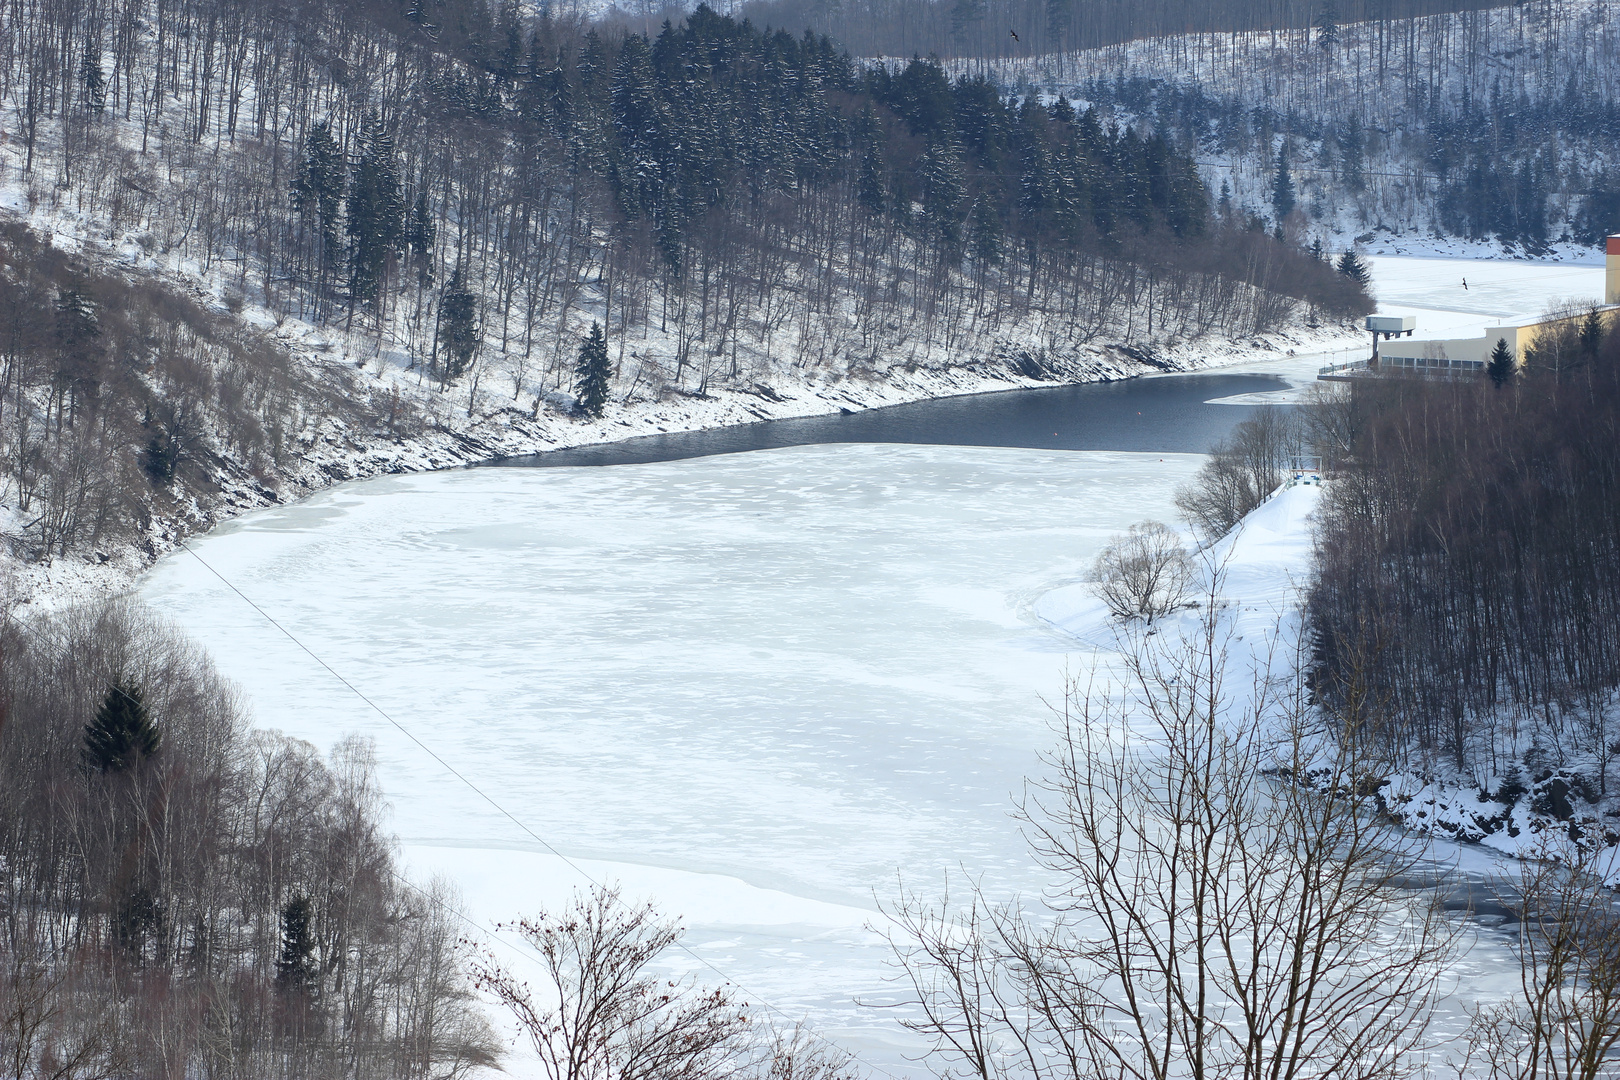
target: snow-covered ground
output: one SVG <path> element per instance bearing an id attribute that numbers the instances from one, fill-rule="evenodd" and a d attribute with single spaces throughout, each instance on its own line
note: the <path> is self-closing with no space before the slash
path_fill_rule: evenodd
<path id="1" fill-rule="evenodd" d="M 721 970 L 754 999 L 802 1016 L 888 1074 L 914 1074 L 916 1045 L 886 1013 L 859 1006 L 892 995 L 875 902 L 893 895 L 898 877 L 927 892 L 961 869 L 1005 892 L 1039 887 L 1008 810 L 1048 739 L 1046 702 L 1058 699 L 1065 674 L 1106 659 L 1113 635 L 1080 579 L 1105 539 L 1144 517 L 1172 518 L 1171 494 L 1201 463 L 1197 457 L 877 444 L 806 447 L 615 468 L 460 471 L 365 480 L 236 520 L 163 561 L 141 584 L 141 595 L 207 645 L 223 672 L 243 685 L 259 722 L 324 745 L 351 731 L 377 738 L 383 780 L 414 873 L 443 872 L 461 884 L 472 916 L 485 926 L 562 900 L 577 885 L 610 879 L 684 917 L 693 951 L 678 962 Z M 1464 265 L 1389 258 L 1373 260 L 1380 297 L 1449 336 L 1602 284 L 1599 271 L 1517 264 Z M 1310 486 L 1263 506 L 1235 543 L 1224 589 L 1244 640 L 1257 643 L 1289 621 L 1290 598 L 1308 570 Z M 1504 991 L 1505 953 L 1488 939 L 1458 965 L 1458 1001 Z M 1315 354 L 1260 366 L 1302 386 L 1330 356 Z M 266 620 L 268 615 L 384 710 L 377 714 Z M 394 720 L 491 797 L 499 811 L 401 734 Z"/>

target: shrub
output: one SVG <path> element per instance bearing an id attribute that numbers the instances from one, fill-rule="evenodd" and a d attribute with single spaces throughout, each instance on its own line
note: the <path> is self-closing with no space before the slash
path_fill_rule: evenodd
<path id="1" fill-rule="evenodd" d="M 1149 622 L 1184 605 L 1193 580 L 1192 563 L 1177 533 L 1164 524 L 1148 521 L 1132 526 L 1127 534 L 1117 537 L 1099 554 L 1094 567 L 1094 577 L 1098 593 L 1115 616 L 1121 618 L 1145 618 Z"/>

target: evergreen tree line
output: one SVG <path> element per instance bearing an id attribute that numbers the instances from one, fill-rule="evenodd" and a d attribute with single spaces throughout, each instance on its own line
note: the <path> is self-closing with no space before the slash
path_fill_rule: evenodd
<path id="1" fill-rule="evenodd" d="M 1397 21 L 1378 19 L 1361 25 L 1307 28 L 1266 43 L 1238 33 L 1143 43 L 1120 55 L 1103 52 L 1068 58 L 1075 96 L 1164 128 L 1207 161 L 1219 157 L 1273 179 L 1284 165 L 1293 171 L 1300 238 L 1341 207 L 1355 207 L 1363 225 L 1421 226 L 1472 239 L 1494 237 L 1531 248 L 1562 239 L 1592 244 L 1620 228 L 1620 172 L 1612 150 L 1620 136 L 1620 105 L 1610 73 L 1620 60 L 1620 33 L 1585 5 L 1558 2 Z M 1287 216 L 1273 196 L 1248 205 L 1277 223 Z M 1014 65 L 997 68 L 1004 81 L 1034 73 Z"/>
<path id="2" fill-rule="evenodd" d="M 764 25 L 806 26 L 831 35 L 860 55 L 908 56 L 913 54 L 980 59 L 1027 57 L 1105 47 L 1152 37 L 1214 31 L 1264 33 L 1319 26 L 1325 18 L 1338 22 L 1397 19 L 1490 6 L 1482 0 L 1239 0 L 1215 4 L 1198 0 L 1162 0 L 1148 4 L 1109 0 L 1084 4 L 1074 0 L 748 0 L 738 6 L 738 13 Z"/>
<path id="3" fill-rule="evenodd" d="M 736 378 L 736 338 L 747 320 L 763 348 L 789 313 L 777 292 L 800 293 L 804 317 L 830 317 L 853 290 L 858 311 L 904 306 L 923 318 L 927 340 L 944 315 L 944 343 L 960 339 L 963 319 L 997 325 L 1008 309 L 1056 303 L 1091 337 L 1111 327 L 1119 304 L 1153 303 L 1157 273 L 1230 273 L 1245 282 L 1312 298 L 1334 316 L 1357 310 L 1361 297 L 1295 261 L 1292 274 L 1210 255 L 1209 197 L 1187 152 L 1162 135 L 1103 126 L 1092 111 L 1005 97 L 984 78 L 949 78 L 936 61 L 858 67 L 826 38 L 766 32 L 702 6 L 679 26 L 667 23 L 655 38 L 577 30 L 543 16 L 528 32 L 511 22 L 500 53 L 477 48 L 484 32 L 457 34 L 471 69 L 434 74 L 426 88 L 439 109 L 513 133 L 526 153 L 517 168 L 550 167 L 547 176 L 521 176 L 518 198 L 550 203 L 565 183 L 571 221 L 606 227 L 606 251 L 593 253 L 594 235 L 559 234 L 555 221 L 516 208 L 520 227 L 538 230 L 534 239 L 505 231 L 493 243 L 535 244 L 537 262 L 502 269 L 499 247 L 492 254 L 507 297 L 524 296 L 523 349 L 530 356 L 536 324 L 579 299 L 572 251 L 587 274 L 595 264 L 610 324 L 617 292 L 621 332 L 637 321 L 675 327 L 674 380 L 681 382 L 696 341 L 722 357 L 731 346 L 731 377 Z M 358 159 L 346 175 L 327 122 L 312 122 L 294 187 L 309 274 L 324 286 L 346 265 L 348 306 L 377 305 L 388 251 L 415 267 L 418 286 L 433 281 L 432 250 L 439 227 L 460 229 L 465 199 L 447 207 L 432 200 L 426 178 L 407 191 L 391 139 L 375 117 L 360 134 Z M 471 366 L 479 322 L 457 245 L 454 282 L 441 300 L 429 348 L 438 374 L 453 378 Z M 1209 294 L 1241 295 L 1212 282 L 1194 290 L 1196 313 L 1166 312 L 1172 335 L 1241 330 L 1250 310 Z M 504 354 L 512 348 L 513 311 L 498 300 Z M 557 385 L 565 385 L 565 351 L 557 348 L 548 367 Z M 858 316 L 862 352 L 882 335 Z"/>
<path id="4" fill-rule="evenodd" d="M 0 627 L 0 703 L 0 1045 L 9 1075 L 72 1077 L 140 1076 L 448 1078 L 494 1062 L 500 1050 L 473 992 L 447 890 L 410 888 L 401 881 L 367 744 L 348 739 L 325 758 L 308 744 L 248 727 L 238 697 L 196 648 L 126 601 Z"/>
<path id="5" fill-rule="evenodd" d="M 1088 341 L 1142 344 L 1265 331 L 1294 316 L 1303 301 L 1334 317 L 1364 309 L 1366 298 L 1289 251 L 1212 223 L 1186 147 L 1152 129 L 1117 129 L 1066 104 L 1007 98 L 984 79 L 949 79 L 936 63 L 858 66 L 824 38 L 771 32 L 703 10 L 649 38 L 473 0 L 374 0 L 313 8 L 296 28 L 263 0 L 119 0 L 92 7 L 8 0 L 11 23 L 28 31 L 0 39 L 0 96 L 23 117 L 17 156 L 36 206 L 70 208 L 99 223 L 143 265 L 210 275 L 250 305 L 371 337 L 370 351 L 399 358 L 442 383 L 459 378 L 537 410 L 546 391 L 570 386 L 578 340 L 595 319 L 611 344 L 616 395 L 699 390 L 724 380 L 744 386 L 793 366 L 842 374 L 995 355 L 1054 370 Z"/>
<path id="6" fill-rule="evenodd" d="M 1377 735 L 1387 759 L 1407 769 L 1455 768 L 1482 784 L 1527 757 L 1538 772 L 1566 766 L 1587 772 L 1594 792 L 1606 793 L 1608 763 L 1618 747 L 1613 699 L 1620 680 L 1620 341 L 1602 319 L 1579 321 L 1565 341 L 1547 341 L 1527 366 L 1518 367 L 1504 342 L 1508 370 L 1486 379 L 1439 385 L 1407 381 L 1357 382 L 1353 394 L 1334 406 L 1328 450 L 1336 477 L 1325 493 L 1319 528 L 1318 565 L 1306 608 L 1316 651 L 1315 690 Z"/>

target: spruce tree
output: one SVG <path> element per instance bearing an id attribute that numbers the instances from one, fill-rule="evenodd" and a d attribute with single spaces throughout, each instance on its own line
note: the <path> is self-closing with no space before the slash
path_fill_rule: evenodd
<path id="1" fill-rule="evenodd" d="M 1371 277 L 1370 270 L 1354 250 L 1347 250 L 1341 256 L 1337 264 L 1338 272 L 1350 278 L 1358 284 L 1364 287 L 1370 283 Z"/>
<path id="2" fill-rule="evenodd" d="M 443 356 L 442 366 L 445 382 L 454 381 L 468 370 L 479 346 L 481 336 L 478 320 L 476 298 L 464 283 L 462 268 L 458 265 L 441 301 L 439 328 L 439 343 Z"/>
<path id="3" fill-rule="evenodd" d="M 320 240 L 319 275 L 324 283 L 340 252 L 340 239 L 338 231 L 338 217 L 346 186 L 343 157 L 326 121 L 319 121 L 312 126 L 306 138 L 306 156 L 292 185 L 294 207 L 313 219 Z"/>
<path id="4" fill-rule="evenodd" d="M 954 265 L 960 258 L 962 221 L 966 194 L 964 168 L 960 147 L 953 138 L 933 144 L 923 156 L 919 169 L 919 180 L 922 188 L 924 211 L 936 235 L 938 247 L 943 257 Z"/>
<path id="5" fill-rule="evenodd" d="M 1338 45 L 1340 34 L 1337 18 L 1336 6 L 1329 0 L 1319 10 L 1315 25 L 1317 31 L 1316 42 L 1318 48 L 1325 52 L 1330 52 Z"/>
<path id="6" fill-rule="evenodd" d="M 353 170 L 346 206 L 346 228 L 350 238 L 350 295 L 352 304 L 379 304 L 389 259 L 398 249 L 403 238 L 405 214 L 396 158 L 392 139 L 379 119 L 373 118 L 367 126 L 362 139 L 362 153 Z"/>
<path id="7" fill-rule="evenodd" d="M 433 281 L 432 250 L 436 240 L 436 223 L 428 205 L 425 191 L 420 191 L 413 207 L 406 230 L 405 241 L 411 263 L 417 270 L 419 286 L 426 287 Z"/>
<path id="8" fill-rule="evenodd" d="M 1363 130 L 1358 116 L 1353 112 L 1338 136 L 1341 174 L 1346 185 L 1353 191 L 1360 191 L 1365 185 L 1364 167 L 1365 147 Z"/>
<path id="9" fill-rule="evenodd" d="M 1272 188 L 1272 200 L 1276 216 L 1276 221 L 1280 225 L 1296 206 L 1296 190 L 1288 166 L 1286 145 L 1279 158 L 1277 171 L 1274 178 Z"/>
<path id="10" fill-rule="evenodd" d="M 575 372 L 576 376 L 575 393 L 580 411 L 590 417 L 601 418 L 608 398 L 611 370 L 605 336 L 599 323 L 593 322 L 590 337 L 580 346 Z"/>
<path id="11" fill-rule="evenodd" d="M 1514 354 L 1504 338 L 1499 338 L 1492 351 L 1486 371 L 1495 387 L 1501 388 L 1511 381 L 1515 373 L 1515 365 Z"/>
<path id="12" fill-rule="evenodd" d="M 108 690 L 94 718 L 84 729 L 82 754 L 87 765 L 105 774 L 124 772 L 159 752 L 161 736 L 144 703 L 142 690 L 132 681 L 118 676 Z"/>
<path id="13" fill-rule="evenodd" d="M 86 103 L 95 112 L 103 111 L 106 99 L 106 82 L 101 66 L 101 56 L 99 47 L 94 41 L 86 43 L 81 59 L 80 78 L 84 86 Z"/>
<path id="14" fill-rule="evenodd" d="M 285 993 L 310 994 L 316 987 L 315 941 L 312 924 L 313 907 L 307 898 L 300 895 L 293 897 L 281 910 L 281 947 L 277 962 L 277 985 Z"/>

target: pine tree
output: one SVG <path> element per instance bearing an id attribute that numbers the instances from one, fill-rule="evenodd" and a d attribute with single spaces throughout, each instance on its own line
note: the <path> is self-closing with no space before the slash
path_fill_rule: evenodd
<path id="1" fill-rule="evenodd" d="M 1278 166 L 1272 185 L 1272 200 L 1276 216 L 1276 220 L 1279 225 L 1293 210 L 1296 204 L 1296 190 L 1288 166 L 1286 143 L 1279 157 Z"/>
<path id="2" fill-rule="evenodd" d="M 115 677 L 93 720 L 84 728 L 82 753 L 86 764 L 104 774 L 125 772 L 158 752 L 161 744 L 161 735 L 144 703 L 142 690 L 133 681 Z"/>
<path id="3" fill-rule="evenodd" d="M 576 376 L 575 393 L 580 411 L 589 417 L 598 418 L 602 416 L 608 397 L 611 373 L 611 368 L 605 336 L 599 323 L 593 322 L 589 338 L 580 346 L 575 372 Z"/>
<path id="4" fill-rule="evenodd" d="M 439 327 L 439 342 L 443 355 L 443 371 L 445 382 L 454 381 L 468 370 L 481 342 L 476 298 L 464 283 L 462 268 L 458 265 L 441 300 Z"/>
<path id="5" fill-rule="evenodd" d="M 1319 262 L 1327 261 L 1327 257 L 1324 250 L 1320 236 L 1313 239 L 1313 241 L 1310 251 L 1312 259 Z"/>
<path id="6" fill-rule="evenodd" d="M 314 219 L 321 245 L 319 258 L 323 282 L 340 252 L 338 217 L 346 186 L 343 157 L 326 121 L 319 121 L 312 126 L 306 138 L 306 156 L 292 185 L 293 204 L 296 209 Z"/>
<path id="7" fill-rule="evenodd" d="M 1495 387 L 1501 388 L 1511 381 L 1515 374 L 1515 360 L 1513 351 L 1508 345 L 1505 338 L 1499 338 L 1492 351 L 1486 371 Z"/>
<path id="8" fill-rule="evenodd" d="M 1364 287 L 1370 283 L 1371 279 L 1370 270 L 1354 250 L 1347 250 L 1341 256 L 1337 264 L 1338 272 L 1350 278 L 1358 284 Z"/>
<path id="9" fill-rule="evenodd" d="M 363 135 L 361 156 L 353 169 L 346 206 L 345 224 L 350 240 L 350 304 L 379 305 L 389 260 L 397 251 L 403 238 L 404 208 L 393 141 L 379 119 L 372 117 Z"/>
<path id="10" fill-rule="evenodd" d="M 281 947 L 277 962 L 277 985 L 284 993 L 309 994 L 317 988 L 316 945 L 312 924 L 312 905 L 307 898 L 300 895 L 292 898 L 283 908 L 281 914 Z"/>

